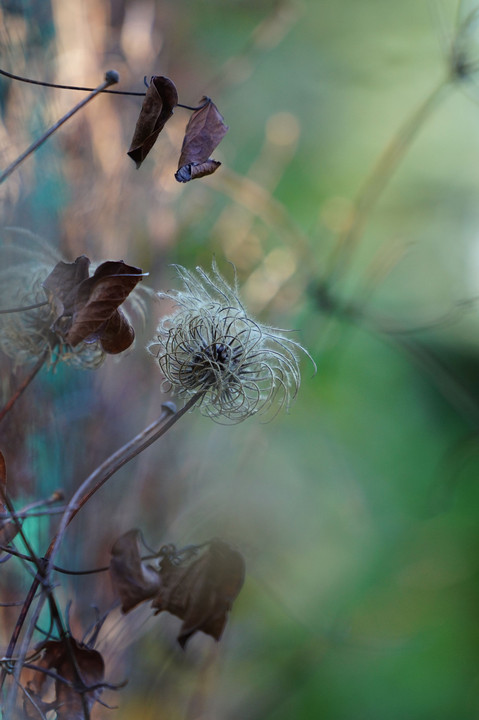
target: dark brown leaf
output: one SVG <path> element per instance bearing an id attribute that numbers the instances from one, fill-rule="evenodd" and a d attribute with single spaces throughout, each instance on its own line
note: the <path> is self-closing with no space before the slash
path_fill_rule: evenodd
<path id="1" fill-rule="evenodd" d="M 113 583 L 122 603 L 122 611 L 126 613 L 142 601 L 152 599 L 158 591 L 160 583 L 159 573 L 152 567 L 141 560 L 140 547 L 140 530 L 133 529 L 121 536 L 114 544 L 111 551 L 110 572 Z"/>
<path id="2" fill-rule="evenodd" d="M 79 285 L 89 277 L 89 273 L 90 259 L 83 255 L 77 258 L 73 263 L 68 263 L 60 261 L 43 283 L 43 286 L 50 294 L 55 303 L 55 307 L 59 316 L 72 314 L 76 291 Z"/>
<path id="3" fill-rule="evenodd" d="M 172 115 L 174 109 L 178 102 L 178 95 L 174 83 L 165 76 L 153 76 L 146 93 L 128 153 L 135 162 L 138 169 L 156 141 L 159 134 L 167 121 Z"/>
<path id="4" fill-rule="evenodd" d="M 177 639 L 183 649 L 190 638 L 199 629 L 219 641 L 227 620 L 227 614 L 240 591 L 244 581 L 245 567 L 241 554 L 219 539 L 211 541 L 201 555 L 191 562 L 176 565 L 166 557 L 161 564 L 161 583 L 159 591 L 152 604 L 156 612 L 167 611 L 181 618 L 183 623 Z"/>
<path id="5" fill-rule="evenodd" d="M 121 305 L 140 280 L 142 271 L 138 268 L 127 265 L 122 261 L 107 261 L 99 266 L 92 277 L 82 282 L 78 287 L 75 299 L 71 326 L 65 338 L 68 343 L 73 346 L 84 340 L 102 339 L 104 324 L 117 312 L 117 308 Z M 130 344 L 133 340 L 133 334 Z"/>
<path id="6" fill-rule="evenodd" d="M 122 261 L 108 261 L 101 264 L 92 277 L 88 277 L 89 259 L 82 255 L 72 263 L 59 262 L 43 284 L 44 288 L 49 292 L 58 313 L 58 317 L 51 328 L 73 347 L 83 341 L 92 342 L 99 340 L 106 353 L 118 353 L 130 346 L 134 338 L 134 332 L 123 314 L 118 309 L 141 279 L 141 269 L 126 264 Z"/>
<path id="7" fill-rule="evenodd" d="M 89 711 L 101 693 L 101 687 L 87 692 L 86 688 L 102 683 L 104 675 L 104 664 L 103 659 L 99 652 L 77 641 L 73 638 L 47 641 L 41 646 L 42 656 L 37 664 L 41 668 L 55 671 L 61 679 L 55 680 L 55 699 L 44 708 L 55 710 L 57 720 L 84 720 L 85 715 L 82 695 L 85 699 L 86 705 Z M 49 676 L 40 671 L 35 671 L 33 679 L 28 682 L 29 689 L 36 699 L 42 700 L 47 693 L 50 682 Z"/>
<path id="8" fill-rule="evenodd" d="M 220 163 L 209 158 L 211 154 L 224 137 L 228 129 L 222 117 L 214 103 L 208 97 L 202 97 L 203 106 L 192 114 L 186 128 L 177 171 L 175 177 L 178 182 L 184 182 L 211 174 L 219 167 Z"/>

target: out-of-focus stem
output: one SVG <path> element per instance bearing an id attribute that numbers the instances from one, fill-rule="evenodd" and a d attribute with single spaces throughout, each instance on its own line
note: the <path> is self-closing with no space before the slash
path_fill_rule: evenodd
<path id="1" fill-rule="evenodd" d="M 33 153 L 60 127 L 76 113 L 95 97 L 111 85 L 116 84 L 119 80 L 119 76 L 117 72 L 112 70 L 106 72 L 104 82 L 95 89 L 85 98 L 67 113 L 44 133 L 40 138 L 33 143 L 0 174 L 0 184 L 28 157 Z"/>
<path id="2" fill-rule="evenodd" d="M 14 394 L 6 404 L 0 411 L 0 422 L 2 421 L 31 382 L 43 366 L 48 355 L 48 350 L 40 357 L 30 373 L 26 377 L 17 389 Z"/>
<path id="3" fill-rule="evenodd" d="M 54 569 L 53 560 L 58 550 L 66 529 L 70 522 L 91 497 L 102 487 L 104 483 L 122 467 L 163 435 L 187 412 L 192 408 L 201 397 L 203 393 L 197 393 L 177 413 L 168 402 L 163 407 L 163 411 L 159 418 L 112 455 L 93 472 L 81 485 L 71 499 L 62 517 L 58 531 L 51 542 L 43 559 L 42 574 L 38 573 L 30 589 L 22 608 L 5 655 L 6 659 L 13 658 L 13 654 L 24 623 L 31 605 L 41 584 L 48 586 L 49 576 Z M 46 597 L 42 594 L 28 628 L 22 640 L 22 646 L 19 657 L 25 657 L 26 651 L 30 644 L 35 625 Z M 21 669 L 21 661 L 15 668 L 14 676 L 18 680 Z M 5 668 L 0 675 L 0 687 L 2 686 L 6 676 Z M 12 709 L 14 700 L 11 693 L 8 707 Z"/>
<path id="4" fill-rule="evenodd" d="M 330 285 L 345 271 L 347 263 L 351 261 L 352 255 L 361 237 L 366 223 L 372 210 L 391 179 L 397 167 L 424 123 L 434 111 L 453 86 L 446 79 L 440 82 L 405 122 L 385 149 L 374 167 L 362 186 L 357 196 L 344 229 L 338 236 L 336 245 L 329 259 L 329 265 L 325 275 Z"/>

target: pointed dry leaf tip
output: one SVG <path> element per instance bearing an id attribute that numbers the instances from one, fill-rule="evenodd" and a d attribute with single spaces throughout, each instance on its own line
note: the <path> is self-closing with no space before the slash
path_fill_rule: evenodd
<path id="1" fill-rule="evenodd" d="M 204 104 L 192 114 L 186 128 L 177 171 L 175 177 L 178 182 L 185 182 L 211 174 L 219 167 L 221 163 L 210 158 L 211 154 L 221 141 L 229 129 L 211 98 L 203 97 L 201 102 Z"/>
<path id="2" fill-rule="evenodd" d="M 173 300 L 176 306 L 172 313 L 162 319 L 157 329 L 157 340 L 148 345 L 148 351 L 157 358 L 164 377 L 162 389 L 166 392 L 171 390 L 179 396 L 188 399 L 199 392 L 205 393 L 200 401 L 201 412 L 216 421 L 227 424 L 240 422 L 253 415 L 287 407 L 296 395 L 300 385 L 300 373 L 297 355 L 302 352 L 311 359 L 306 350 L 298 343 L 286 336 L 286 331 L 263 325 L 250 318 L 239 299 L 237 287 L 230 288 L 213 262 L 212 275 L 207 275 L 200 267 L 193 273 L 178 265 L 177 270 L 184 286 L 182 290 L 160 293 L 158 297 Z"/>
<path id="3" fill-rule="evenodd" d="M 169 78 L 162 76 L 153 76 L 145 96 L 129 150 L 127 154 L 135 161 L 137 169 L 139 168 L 156 141 L 160 132 L 173 113 L 174 109 L 178 102 L 178 95 L 175 85 Z"/>
<path id="4" fill-rule="evenodd" d="M 105 669 L 103 658 L 99 652 L 71 638 L 59 640 L 49 640 L 40 645 L 41 659 L 36 664 L 40 670 L 35 671 L 33 679 L 29 681 L 27 685 L 29 693 L 35 701 L 36 705 L 46 711 L 56 710 L 56 720 L 83 720 L 85 716 L 84 700 L 89 711 L 101 695 L 101 687 L 87 692 L 88 687 L 93 687 L 102 683 Z M 41 671 L 42 669 L 55 672 L 58 677 L 54 682 L 47 673 Z M 51 687 L 54 683 L 54 698 L 51 700 Z M 44 702 L 47 696 L 48 703 Z M 32 717 L 27 712 L 27 717 Z"/>
<path id="5" fill-rule="evenodd" d="M 122 261 L 107 261 L 98 266 L 92 277 L 88 277 L 90 261 L 86 256 L 80 256 L 72 263 L 59 262 L 42 285 L 47 291 L 56 310 L 56 317 L 51 329 L 73 348 L 81 342 L 91 343 L 98 341 L 103 351 L 112 354 L 120 353 L 129 347 L 135 338 L 133 329 L 119 308 L 142 278 L 142 270 L 126 264 Z"/>

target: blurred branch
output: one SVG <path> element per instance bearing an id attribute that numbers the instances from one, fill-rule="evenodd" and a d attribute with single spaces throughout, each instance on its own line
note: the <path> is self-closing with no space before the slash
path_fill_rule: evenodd
<path id="1" fill-rule="evenodd" d="M 371 212 L 387 186 L 398 166 L 425 122 L 432 114 L 447 95 L 452 87 L 447 76 L 432 91 L 407 119 L 385 149 L 369 175 L 366 179 L 358 193 L 345 226 L 338 236 L 336 245 L 331 254 L 325 276 L 330 282 L 335 281 L 345 271 L 347 263 L 351 261 L 352 255 L 362 235 L 363 230 Z"/>
<path id="2" fill-rule="evenodd" d="M 116 71 L 110 70 L 105 75 L 105 80 L 85 98 L 67 113 L 44 133 L 40 138 L 33 143 L 0 174 L 0 184 L 5 181 L 20 164 L 33 153 L 57 130 L 75 114 L 100 93 L 110 86 L 119 81 L 119 76 Z"/>
<path id="3" fill-rule="evenodd" d="M 33 380 L 43 366 L 48 356 L 49 351 L 46 351 L 37 361 L 29 374 L 25 378 L 17 389 L 14 394 L 6 404 L 0 411 L 0 423 L 12 408 L 28 386 Z"/>

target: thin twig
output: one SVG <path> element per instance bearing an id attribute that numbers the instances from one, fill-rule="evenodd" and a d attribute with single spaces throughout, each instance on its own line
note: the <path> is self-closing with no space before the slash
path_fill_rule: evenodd
<path id="1" fill-rule="evenodd" d="M 197 393 L 183 408 L 171 416 L 174 411 L 169 403 L 163 404 L 163 411 L 159 418 L 109 458 L 92 473 L 82 484 L 72 498 L 64 514 L 58 531 L 49 546 L 44 558 L 44 571 L 42 577 L 37 575 L 29 590 L 13 632 L 5 657 L 12 659 L 17 642 L 31 605 L 41 582 L 47 583 L 50 573 L 54 570 L 53 559 L 57 552 L 67 526 L 83 506 L 104 483 L 123 466 L 163 435 L 187 412 L 191 409 L 204 393 Z M 20 657 L 25 657 L 26 651 L 31 641 L 31 637 L 45 600 L 45 595 L 42 593 L 22 642 Z M 0 677 L 0 689 L 3 685 L 6 677 L 6 672 L 4 668 Z M 13 709 L 14 699 L 10 696 L 8 708 Z M 169 420 L 164 422 L 169 415 Z"/>
<path id="2" fill-rule="evenodd" d="M 48 356 L 49 352 L 47 349 L 43 355 L 42 354 L 34 366 L 32 370 L 26 377 L 17 389 L 14 394 L 7 403 L 0 411 L 0 423 L 11 409 L 28 386 L 33 380 L 44 364 Z"/>
<path id="3" fill-rule="evenodd" d="M 38 308 L 48 305 L 48 301 L 43 301 L 43 302 L 32 304 L 27 306 L 5 309 L 0 309 L 0 314 L 9 314 L 13 313 L 22 312 Z"/>
<path id="4" fill-rule="evenodd" d="M 335 247 L 329 260 L 329 266 L 325 275 L 331 283 L 333 276 L 336 280 L 340 273 L 344 272 L 346 264 L 351 261 L 352 253 L 362 235 L 365 224 L 372 210 L 387 186 L 399 164 L 423 125 L 450 89 L 451 85 L 447 78 L 440 82 L 405 122 L 387 146 L 359 191 L 344 230 L 340 233 Z"/>
<path id="5" fill-rule="evenodd" d="M 204 393 L 200 392 L 195 394 L 192 398 L 165 423 L 165 417 L 172 412 L 168 406 L 159 418 L 105 461 L 85 480 L 72 497 L 62 518 L 56 535 L 49 547 L 46 557 L 47 561 L 46 576 L 53 567 L 53 560 L 58 551 L 66 529 L 72 520 L 80 510 L 97 491 L 122 467 L 161 437 L 186 413 L 193 407 Z"/>
<path id="6" fill-rule="evenodd" d="M 119 81 L 119 74 L 115 71 L 107 71 L 104 82 L 96 88 L 85 98 L 67 113 L 56 123 L 47 130 L 39 139 L 34 142 L 14 161 L 0 174 L 0 184 L 28 157 L 34 152 L 60 127 L 76 113 L 95 97 L 108 87 Z"/>
<path id="7" fill-rule="evenodd" d="M 87 87 L 51 83 L 44 81 L 40 81 L 13 74 L 1 69 L 0 70 L 0 75 L 22 82 L 39 86 L 48 87 L 56 89 L 66 89 L 70 90 L 91 92 L 95 89 Z M 125 96 L 132 96 L 143 97 L 147 94 L 145 92 L 125 91 L 104 89 L 99 92 L 107 94 L 113 94 Z M 177 103 L 176 106 L 193 111 L 196 111 L 204 107 L 206 103 L 201 104 L 198 106 L 192 106 L 180 103 Z"/>

